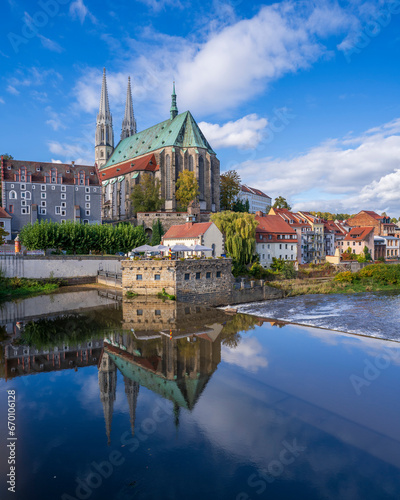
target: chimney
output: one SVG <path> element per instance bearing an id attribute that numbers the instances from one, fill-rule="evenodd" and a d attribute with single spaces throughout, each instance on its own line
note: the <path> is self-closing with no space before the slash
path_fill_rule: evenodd
<path id="1" fill-rule="evenodd" d="M 73 167 L 75 166 L 75 161 L 71 161 L 72 168 Z"/>
<path id="2" fill-rule="evenodd" d="M 256 211 L 255 215 L 261 217 L 265 216 L 264 215 L 262 211 Z"/>

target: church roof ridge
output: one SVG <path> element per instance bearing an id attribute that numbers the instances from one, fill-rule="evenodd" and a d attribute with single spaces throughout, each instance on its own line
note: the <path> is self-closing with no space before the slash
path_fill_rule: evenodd
<path id="1" fill-rule="evenodd" d="M 189 110 L 179 114 L 173 119 L 170 118 L 139 132 L 120 141 L 115 148 L 113 153 L 105 165 L 100 168 L 100 170 L 116 165 L 121 162 L 146 154 L 165 147 L 175 146 L 184 148 L 191 147 L 197 147 L 207 149 L 210 154 L 215 154 L 208 142 L 205 138 L 193 116 Z"/>

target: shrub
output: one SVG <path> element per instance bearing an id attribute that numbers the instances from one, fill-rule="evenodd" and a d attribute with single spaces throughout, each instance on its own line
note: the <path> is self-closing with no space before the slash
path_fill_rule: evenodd
<path id="1" fill-rule="evenodd" d="M 353 283 L 355 276 L 356 275 L 349 271 L 345 271 L 340 273 L 339 273 L 335 276 L 334 280 L 340 282 L 342 282 Z"/>

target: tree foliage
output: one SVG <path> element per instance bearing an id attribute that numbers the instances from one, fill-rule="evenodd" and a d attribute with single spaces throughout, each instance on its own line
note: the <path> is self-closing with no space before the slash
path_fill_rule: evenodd
<path id="1" fill-rule="evenodd" d="M 241 201 L 243 200 L 237 199 L 233 205 L 233 211 L 236 212 L 244 213 L 245 212 L 249 213 L 250 210 L 250 206 L 249 201 L 247 198 L 245 202 Z"/>
<path id="2" fill-rule="evenodd" d="M 135 227 L 129 224 L 120 224 L 116 226 L 106 225 L 87 225 L 76 222 L 68 221 L 63 224 L 53 222 L 46 220 L 24 226 L 20 234 L 21 244 L 25 246 L 28 250 L 39 250 L 56 249 L 63 250 L 69 253 L 88 254 L 88 252 L 114 254 L 117 252 L 122 252 L 126 253 L 136 247 L 146 243 L 146 235 L 142 226 Z"/>
<path id="3" fill-rule="evenodd" d="M 133 207 L 135 213 L 140 212 L 156 211 L 160 210 L 165 200 L 160 195 L 160 188 L 161 184 L 159 179 L 157 179 L 150 174 L 142 174 L 141 182 L 134 186 L 131 196 Z"/>
<path id="4" fill-rule="evenodd" d="M 4 160 L 12 160 L 15 158 L 11 155 L 6 153 L 7 154 L 0 155 L 2 156 Z"/>
<path id="5" fill-rule="evenodd" d="M 309 212 L 316 217 L 321 218 L 328 221 L 341 220 L 346 220 L 350 218 L 351 216 L 350 214 L 342 213 L 334 213 L 317 211 L 317 212 L 313 211 Z"/>
<path id="6" fill-rule="evenodd" d="M 273 208 L 283 208 L 289 210 L 291 210 L 291 206 L 290 206 L 285 198 L 281 196 L 278 196 L 275 200 L 274 205 L 273 203 Z"/>
<path id="7" fill-rule="evenodd" d="M 2 227 L 0 227 L 0 245 L 3 245 L 5 243 L 6 239 L 6 237 L 10 234 Z"/>
<path id="8" fill-rule="evenodd" d="M 176 189 L 175 196 L 181 210 L 186 211 L 190 202 L 197 199 L 199 195 L 199 187 L 198 182 L 193 171 L 185 170 L 179 174 L 176 184 Z"/>
<path id="9" fill-rule="evenodd" d="M 233 210 L 233 207 L 240 192 L 241 186 L 241 180 L 239 174 L 234 170 L 230 170 L 225 173 L 220 175 L 220 196 L 221 210 Z"/>
<path id="10" fill-rule="evenodd" d="M 246 265 L 252 261 L 252 257 L 255 251 L 255 231 L 258 224 L 253 214 L 243 213 L 237 213 L 229 211 L 212 214 L 211 219 L 217 226 L 224 235 L 225 239 L 225 247 L 228 255 L 235 259 L 239 264 Z"/>
<path id="11" fill-rule="evenodd" d="M 161 239 L 164 233 L 164 230 L 161 221 L 157 219 L 153 221 L 152 228 L 152 232 L 151 245 L 154 246 L 158 245 L 161 243 Z"/>

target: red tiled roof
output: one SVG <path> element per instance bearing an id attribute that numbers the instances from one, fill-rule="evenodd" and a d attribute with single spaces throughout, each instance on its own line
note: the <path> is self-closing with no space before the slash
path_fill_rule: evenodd
<path id="1" fill-rule="evenodd" d="M 379 220 L 383 219 L 383 216 L 380 215 L 373 211 L 362 210 L 360 213 L 362 213 L 362 212 L 367 214 L 374 218 L 374 219 Z"/>
<path id="2" fill-rule="evenodd" d="M 132 172 L 137 171 L 154 172 L 159 170 L 154 154 L 150 154 L 136 159 L 131 159 L 117 165 L 101 170 L 100 175 L 100 180 L 103 181 L 126 174 Z"/>
<path id="3" fill-rule="evenodd" d="M 351 229 L 349 233 L 345 236 L 344 241 L 362 241 L 366 239 L 369 234 L 373 231 L 374 231 L 374 227 L 368 227 L 370 226 L 366 227 L 355 227 Z"/>
<path id="4" fill-rule="evenodd" d="M 241 185 L 241 191 L 246 193 L 255 194 L 255 195 L 267 198 L 271 198 L 270 197 L 261 191 L 259 190 L 246 185 Z"/>
<path id="5" fill-rule="evenodd" d="M 189 222 L 181 225 L 175 225 L 171 226 L 163 237 L 163 242 L 167 239 L 193 238 L 204 234 L 210 228 L 213 223 L 212 222 L 204 223 L 193 223 Z"/>
<path id="6" fill-rule="evenodd" d="M 0 207 L 0 218 L 11 218 L 11 216 L 6 212 L 4 208 Z"/>
<path id="7" fill-rule="evenodd" d="M 85 175 L 85 179 L 89 181 L 89 184 L 84 185 L 99 185 L 99 181 L 96 167 L 94 166 L 83 165 L 39 162 L 30 161 L 8 160 L 3 160 L 3 171 L 4 181 L 9 182 L 15 181 L 15 174 L 19 174 L 21 167 L 26 167 L 26 172 L 32 174 L 31 182 L 45 183 L 44 179 L 45 175 L 49 176 L 51 174 L 51 170 L 55 168 L 58 176 L 62 176 L 62 184 L 70 185 L 75 183 L 75 177 L 80 171 L 84 171 Z"/>
<path id="8" fill-rule="evenodd" d="M 260 224 L 256 228 L 256 232 L 264 232 L 280 234 L 296 234 L 295 230 L 278 215 L 268 215 L 264 217 L 255 216 L 255 220 Z"/>

